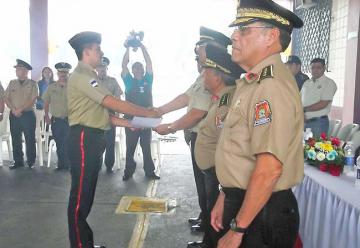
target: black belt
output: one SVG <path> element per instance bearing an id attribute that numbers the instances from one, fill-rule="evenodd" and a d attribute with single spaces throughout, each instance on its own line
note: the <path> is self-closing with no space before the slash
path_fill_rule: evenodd
<path id="1" fill-rule="evenodd" d="M 59 120 L 63 120 L 68 121 L 68 117 L 56 117 L 52 116 L 52 117 L 54 120 L 58 119 Z"/>
<path id="2" fill-rule="evenodd" d="M 314 121 L 327 118 L 329 117 L 326 115 L 323 116 L 311 118 L 307 120 L 306 121 L 306 122 L 310 121 Z"/>
<path id="3" fill-rule="evenodd" d="M 236 199 L 240 197 L 241 198 L 245 196 L 246 190 L 238 188 L 234 188 L 222 187 L 222 191 L 225 193 L 226 197 L 230 198 L 234 198 Z M 275 192 L 272 193 L 271 197 L 278 197 L 287 194 L 289 194 L 289 192 L 292 192 L 291 189 L 285 189 L 287 190 L 283 190 Z"/>
<path id="4" fill-rule="evenodd" d="M 78 124 L 76 125 L 70 126 L 71 129 L 77 131 L 75 130 L 79 130 L 83 129 L 87 131 L 100 134 L 104 134 L 105 130 L 101 130 L 103 129 L 89 127 Z"/>

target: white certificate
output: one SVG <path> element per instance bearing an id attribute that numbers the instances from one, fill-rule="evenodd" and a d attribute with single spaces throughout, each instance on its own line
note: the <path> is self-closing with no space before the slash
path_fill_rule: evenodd
<path id="1" fill-rule="evenodd" d="M 130 122 L 131 125 L 136 128 L 153 128 L 158 126 L 161 122 L 161 118 L 152 118 L 142 117 L 134 116 L 134 117 Z"/>

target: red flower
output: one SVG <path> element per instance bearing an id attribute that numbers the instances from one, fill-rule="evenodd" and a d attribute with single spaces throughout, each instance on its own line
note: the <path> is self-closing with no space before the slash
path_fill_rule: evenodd
<path id="1" fill-rule="evenodd" d="M 309 146 L 315 146 L 316 141 L 314 140 L 316 139 L 310 138 L 309 138 L 307 142 Z"/>
<path id="2" fill-rule="evenodd" d="M 320 136 L 322 140 L 327 140 L 327 136 L 326 133 L 323 132 L 323 134 L 322 132 Z"/>
<path id="3" fill-rule="evenodd" d="M 332 145 L 339 146 L 340 146 L 341 142 L 339 138 L 335 137 L 332 137 L 331 140 Z"/>

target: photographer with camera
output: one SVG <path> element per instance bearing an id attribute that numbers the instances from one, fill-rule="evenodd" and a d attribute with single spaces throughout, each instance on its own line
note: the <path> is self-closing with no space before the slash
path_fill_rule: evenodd
<path id="1" fill-rule="evenodd" d="M 152 94 L 153 72 L 151 59 L 145 47 L 142 43 L 143 33 L 141 32 L 137 33 L 131 32 L 129 37 L 125 42 L 126 52 L 123 58 L 121 76 L 125 85 L 125 100 L 146 108 L 153 107 Z M 150 179 L 160 179 L 160 177 L 154 173 L 155 167 L 151 155 L 151 143 L 152 129 L 135 129 L 125 128 L 126 138 L 126 162 L 123 180 L 126 181 L 130 179 L 135 171 L 136 165 L 134 158 L 134 155 L 139 138 L 143 154 L 143 167 L 145 172 L 145 176 Z M 146 71 L 144 71 L 144 66 L 139 62 L 135 62 L 132 66 L 132 76 L 128 69 L 130 47 L 132 47 L 134 52 L 139 48 L 141 49 L 146 63 Z M 132 119 L 133 116 L 125 115 L 125 118 Z"/>

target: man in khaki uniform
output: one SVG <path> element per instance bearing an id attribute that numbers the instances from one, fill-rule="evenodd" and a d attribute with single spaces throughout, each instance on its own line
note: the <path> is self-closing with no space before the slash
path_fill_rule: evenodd
<path id="1" fill-rule="evenodd" d="M 17 59 L 17 63 L 14 67 L 16 68 L 16 74 L 18 79 L 11 80 L 5 92 L 5 101 L 9 109 L 11 110 L 9 118 L 10 122 L 10 130 L 12 139 L 13 153 L 15 164 L 9 169 L 15 169 L 24 166 L 22 146 L 22 133 L 24 133 L 26 146 L 27 163 L 30 168 L 34 165 L 36 157 L 35 135 L 36 121 L 34 110 L 34 106 L 38 93 L 38 88 L 36 82 L 28 78 L 28 72 L 33 68 L 23 60 Z"/>
<path id="2" fill-rule="evenodd" d="M 68 156 L 67 145 L 67 141 L 69 130 L 68 118 L 67 99 L 67 83 L 69 75 L 69 70 L 72 68 L 71 65 L 65 62 L 60 62 L 54 65 L 57 70 L 58 79 L 57 82 L 50 84 L 42 97 L 44 104 L 45 119 L 46 123 L 51 124 L 52 134 L 56 143 L 56 149 L 58 160 L 58 165 L 56 170 L 68 170 L 70 163 Z M 51 120 L 49 115 L 49 111 L 51 114 Z"/>
<path id="3" fill-rule="evenodd" d="M 96 69 L 98 76 L 100 84 L 106 88 L 114 97 L 120 98 L 123 93 L 116 79 L 107 75 L 107 72 L 110 61 L 107 57 L 103 57 L 102 62 Z M 116 129 L 113 125 L 110 129 L 105 132 L 106 151 L 105 154 L 105 164 L 107 173 L 113 173 L 113 167 L 115 160 L 115 153 L 114 155 L 115 143 Z"/>
<path id="4" fill-rule="evenodd" d="M 204 58 L 203 49 L 204 45 L 210 43 L 227 51 L 227 46 L 231 44 L 231 41 L 228 37 L 221 33 L 204 27 L 200 27 L 200 39 L 196 44 L 195 51 L 198 71 L 200 74 L 194 83 L 189 88 L 186 92 L 178 96 L 168 103 L 158 108 L 158 110 L 162 115 L 187 106 L 187 113 L 177 120 L 170 124 L 163 124 L 153 129 L 160 134 L 165 135 L 170 133 L 174 133 L 178 130 L 183 130 L 190 129 L 190 145 L 192 162 L 200 209 L 201 211 L 198 217 L 190 218 L 188 223 L 192 224 L 191 231 L 204 231 L 201 221 L 206 212 L 206 196 L 204 180 L 204 175 L 198 167 L 195 160 L 194 151 L 198 128 L 203 119 L 206 115 L 211 103 L 211 95 L 204 87 L 201 71 L 202 69 L 201 64 Z"/>
<path id="5" fill-rule="evenodd" d="M 92 230 L 86 220 L 91 208 L 94 198 L 98 174 L 102 161 L 102 156 L 104 149 L 104 131 L 110 129 L 110 124 L 131 127 L 127 120 L 120 119 L 115 116 L 109 117 L 108 109 L 118 112 L 140 116 L 154 117 L 159 115 L 156 111 L 145 109 L 113 97 L 110 92 L 99 84 L 95 69 L 101 62 L 103 54 L 100 47 L 101 37 L 100 33 L 90 32 L 81 32 L 72 37 L 69 41 L 80 61 L 69 79 L 67 92 L 68 96 L 68 113 L 70 129 L 69 142 L 69 157 L 71 165 L 70 169 L 72 181 L 69 199 L 68 212 L 69 236 L 71 248 L 99 247 L 94 245 Z"/>
<path id="6" fill-rule="evenodd" d="M 3 119 L 4 108 L 5 106 L 4 102 L 5 94 L 4 89 L 0 81 L 0 121 L 4 120 Z"/>
<path id="7" fill-rule="evenodd" d="M 220 137 L 215 156 L 216 173 L 223 190 L 220 194 L 213 210 L 211 223 L 215 230 L 222 231 L 223 236 L 218 243 L 218 248 L 258 247 L 277 248 L 292 248 L 297 236 L 299 225 L 299 216 L 297 202 L 292 192 L 291 188 L 302 181 L 304 172 L 303 149 L 302 145 L 303 115 L 301 101 L 296 82 L 292 74 L 281 61 L 280 53 L 286 49 L 290 41 L 292 29 L 302 27 L 303 23 L 295 14 L 272 1 L 254 0 L 241 0 L 238 6 L 236 19 L 230 26 L 237 26 L 232 36 L 233 45 L 232 60 L 244 68 L 247 72 L 244 78 L 237 81 L 237 88 Z"/>
<path id="8" fill-rule="evenodd" d="M 225 118 L 227 114 L 235 89 L 235 80 L 239 78 L 244 71 L 241 67 L 231 61 L 231 55 L 227 53 L 224 49 L 220 49 L 208 43 L 205 48 L 206 58 L 203 67 L 203 75 L 205 88 L 212 94 L 212 104 L 205 119 L 199 128 L 195 146 L 195 156 L 197 164 L 204 174 L 205 187 L 207 203 L 207 212 L 203 219 L 203 224 L 206 228 L 202 243 L 197 242 L 189 243 L 187 248 L 204 247 L 216 247 L 218 236 L 210 224 L 210 213 L 216 201 L 218 194 L 218 187 L 219 183 L 216 176 L 215 169 L 215 153 L 216 147 L 220 133 L 223 127 Z"/>
<path id="9" fill-rule="evenodd" d="M 312 78 L 308 80 L 304 83 L 303 87 L 300 93 L 301 95 L 305 118 L 305 128 L 311 128 L 314 137 L 320 137 L 321 133 L 327 133 L 329 128 L 329 120 L 328 115 L 330 112 L 333 98 L 337 90 L 336 83 L 331 79 L 324 75 L 326 68 L 325 64 L 325 60 L 320 58 L 316 58 L 311 61 L 311 70 Z"/>

